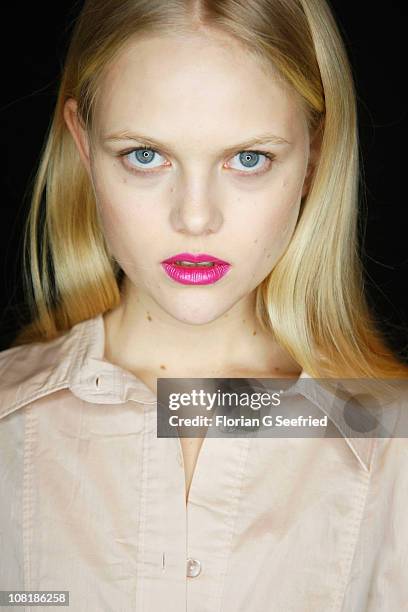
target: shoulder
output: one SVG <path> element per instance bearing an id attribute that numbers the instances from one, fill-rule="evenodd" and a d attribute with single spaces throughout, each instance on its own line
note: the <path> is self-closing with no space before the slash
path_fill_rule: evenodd
<path id="1" fill-rule="evenodd" d="M 0 419 L 37 399 L 60 389 L 66 388 L 69 384 L 69 375 L 73 367 L 78 360 L 81 346 L 80 337 L 85 327 L 83 322 L 73 327 L 58 337 L 49 341 L 26 344 L 0 351 Z"/>

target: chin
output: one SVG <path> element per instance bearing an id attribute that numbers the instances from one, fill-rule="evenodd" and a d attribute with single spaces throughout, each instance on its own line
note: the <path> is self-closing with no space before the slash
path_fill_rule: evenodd
<path id="1" fill-rule="evenodd" d="M 178 308 L 175 304 L 172 308 L 164 308 L 169 315 L 182 323 L 193 325 L 204 325 L 216 320 L 231 308 L 231 304 L 224 308 L 220 308 L 220 304 L 215 305 L 207 304 L 203 301 L 199 304 L 193 303 L 189 304 L 184 301 Z"/>

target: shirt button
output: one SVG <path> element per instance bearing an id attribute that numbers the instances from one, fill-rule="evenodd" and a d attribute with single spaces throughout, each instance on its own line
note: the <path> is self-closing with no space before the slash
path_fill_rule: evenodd
<path id="1" fill-rule="evenodd" d="M 201 564 L 199 560 L 190 558 L 188 559 L 187 560 L 187 576 L 190 577 L 195 577 L 199 575 L 201 571 Z"/>

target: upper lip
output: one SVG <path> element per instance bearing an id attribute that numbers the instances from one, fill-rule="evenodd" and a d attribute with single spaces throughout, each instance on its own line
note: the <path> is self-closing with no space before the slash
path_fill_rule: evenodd
<path id="1" fill-rule="evenodd" d="M 212 262 L 221 264 L 225 264 L 230 265 L 225 261 L 211 255 L 205 253 L 203 254 L 199 254 L 195 255 L 190 253 L 179 253 L 165 260 L 161 263 L 172 263 L 176 261 L 188 261 L 197 263 L 202 262 Z"/>

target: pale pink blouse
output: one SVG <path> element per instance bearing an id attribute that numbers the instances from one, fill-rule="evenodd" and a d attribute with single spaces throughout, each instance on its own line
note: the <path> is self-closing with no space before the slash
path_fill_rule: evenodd
<path id="1" fill-rule="evenodd" d="M 343 434 L 335 438 L 206 438 L 202 446 L 186 506 L 183 460 L 179 438 L 157 438 L 156 397 L 138 378 L 103 359 L 105 342 L 103 319 L 101 315 L 75 325 L 67 334 L 51 342 L 21 346 L 0 352 L 0 590 L 69 591 L 71 612 L 401 612 L 408 609 L 408 444 L 406 438 L 349 438 L 334 402 L 328 401 L 327 391 L 317 389 L 312 401 Z M 44 606 L 26 606 L 26 610 L 49 610 Z"/>

